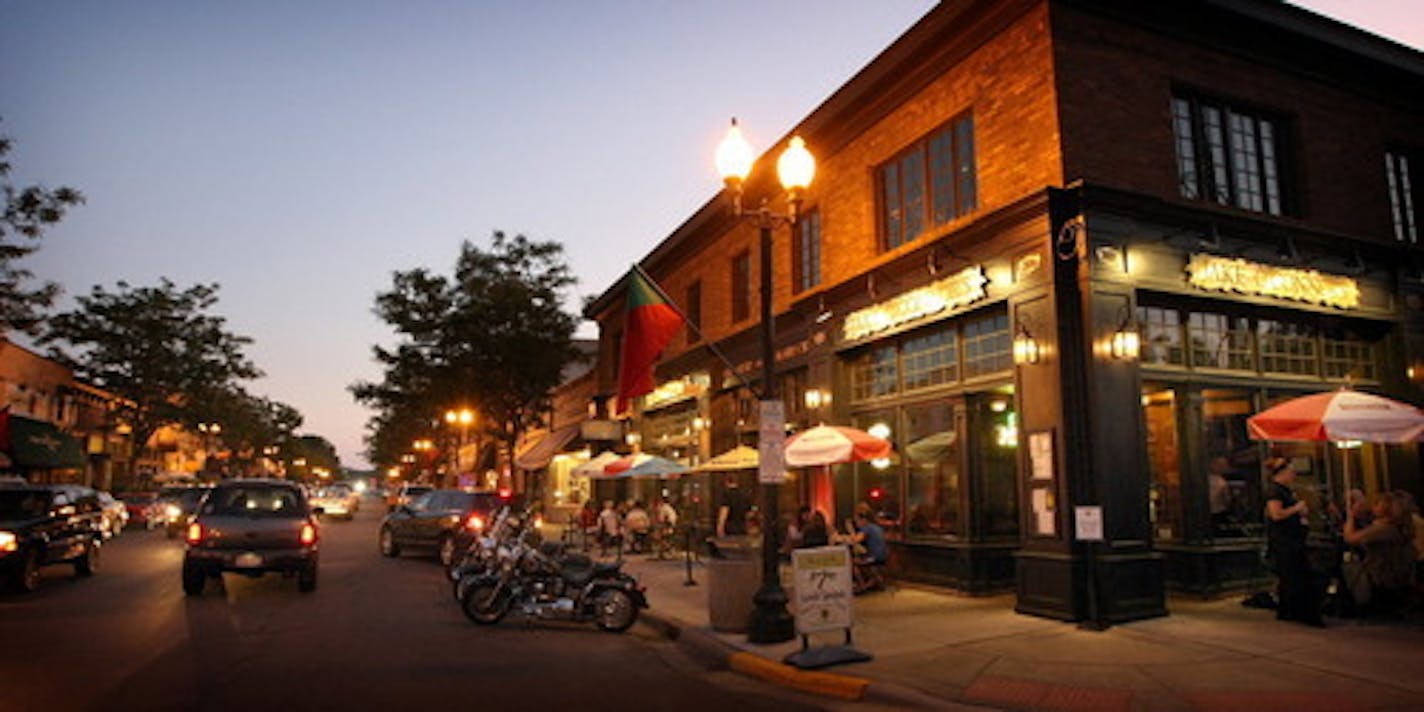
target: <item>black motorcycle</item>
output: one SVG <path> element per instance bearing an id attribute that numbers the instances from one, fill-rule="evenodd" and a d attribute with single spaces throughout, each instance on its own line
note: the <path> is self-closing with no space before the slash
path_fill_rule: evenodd
<path id="1" fill-rule="evenodd" d="M 464 576 L 457 584 L 462 610 L 471 621 L 483 625 L 496 624 L 517 606 L 528 619 L 558 620 L 595 623 L 601 630 L 620 633 L 633 625 L 641 608 L 648 608 L 644 590 L 633 577 L 621 571 L 621 563 L 599 563 L 582 554 L 565 552 L 561 544 L 552 541 L 537 546 L 521 540 L 514 544 L 495 566 Z"/>

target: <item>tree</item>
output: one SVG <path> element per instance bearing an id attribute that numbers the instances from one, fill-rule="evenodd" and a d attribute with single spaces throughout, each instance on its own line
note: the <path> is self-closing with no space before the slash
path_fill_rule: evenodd
<path id="1" fill-rule="evenodd" d="M 319 469 L 324 469 L 333 476 L 341 472 L 340 461 L 334 446 L 323 437 L 309 434 L 299 436 L 291 440 L 283 449 L 282 458 L 286 465 L 288 477 L 294 479 L 315 480 L 313 473 Z"/>
<path id="2" fill-rule="evenodd" d="M 53 347 L 51 356 L 71 366 L 78 376 L 133 403 L 121 415 L 132 428 L 135 440 L 142 448 L 160 427 L 171 424 L 192 425 L 214 417 L 214 406 L 232 397 L 241 381 L 259 377 L 261 373 L 242 352 L 252 339 L 228 332 L 225 318 L 207 313 L 218 303 L 218 285 L 195 285 L 182 290 L 165 278 L 158 287 L 134 287 L 120 280 L 114 292 L 96 285 L 88 296 L 77 298 L 77 308 L 53 317 L 40 343 L 64 343 L 75 351 L 72 355 Z"/>
<path id="3" fill-rule="evenodd" d="M 218 423 L 221 428 L 215 439 L 230 449 L 234 474 L 248 474 L 260 471 L 259 462 L 268 446 L 280 448 L 294 437 L 294 431 L 302 425 L 303 418 L 299 411 L 289 405 L 251 394 L 239 387 L 233 387 L 227 391 L 215 393 L 206 403 L 196 404 L 190 412 L 191 422 L 182 423 L 190 427 L 197 423 Z"/>
<path id="4" fill-rule="evenodd" d="M 375 312 L 401 337 L 395 349 L 374 347 L 375 358 L 386 369 L 382 383 L 355 383 L 350 389 L 358 401 L 379 411 L 370 423 L 369 454 L 375 462 L 392 463 L 410 443 L 409 434 L 430 429 L 429 420 L 448 407 L 473 406 L 480 414 L 480 435 L 494 440 L 508 457 L 523 431 L 538 424 L 550 391 L 559 384 L 564 367 L 581 356 L 572 344 L 576 318 L 562 310 L 562 291 L 575 282 L 565 261 L 562 245 L 495 232 L 488 251 L 466 242 L 461 247 L 451 279 L 420 269 L 394 273 L 392 289 L 377 296 Z"/>
<path id="5" fill-rule="evenodd" d="M 59 285 L 47 281 L 35 287 L 25 286 L 33 277 L 32 272 L 17 265 L 19 261 L 38 249 L 38 242 L 46 228 L 62 220 L 68 208 L 83 203 L 84 197 L 74 188 L 62 187 L 51 190 L 37 185 L 20 188 L 11 183 L 9 177 L 12 166 L 7 157 L 14 143 L 8 137 L 0 136 L 0 188 L 4 201 L 3 213 L 0 217 L 0 333 L 16 330 L 35 334 L 45 309 L 51 306 L 59 291 Z"/>

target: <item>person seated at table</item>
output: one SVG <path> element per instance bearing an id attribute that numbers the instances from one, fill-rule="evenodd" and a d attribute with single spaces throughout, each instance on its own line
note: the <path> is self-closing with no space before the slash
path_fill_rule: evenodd
<path id="1" fill-rule="evenodd" d="M 799 548 L 809 548 L 826 546 L 830 543 L 831 535 L 827 519 L 824 513 L 819 510 L 815 510 L 811 513 L 808 524 L 803 532 Z"/>
<path id="2" fill-rule="evenodd" d="M 888 558 L 888 548 L 883 528 L 873 520 L 869 512 L 858 509 L 852 521 L 847 522 L 849 533 L 845 539 L 851 544 L 855 553 L 853 564 L 854 589 L 856 593 L 882 588 L 884 584 L 882 570 Z"/>
<path id="3" fill-rule="evenodd" d="M 1388 612 L 1405 601 L 1413 580 L 1414 569 L 1413 522 L 1406 510 L 1407 504 L 1392 493 L 1381 493 L 1375 498 L 1372 510 L 1373 519 L 1368 526 L 1361 526 L 1352 512 L 1346 520 L 1343 535 L 1346 544 L 1362 548 L 1364 552 L 1362 560 L 1346 562 L 1346 580 L 1350 583 L 1357 603 L 1364 612 Z"/>
<path id="4" fill-rule="evenodd" d="M 624 518 L 624 525 L 629 537 L 629 553 L 645 553 L 648 536 L 651 530 L 651 519 L 641 501 L 636 501 L 630 508 Z"/>

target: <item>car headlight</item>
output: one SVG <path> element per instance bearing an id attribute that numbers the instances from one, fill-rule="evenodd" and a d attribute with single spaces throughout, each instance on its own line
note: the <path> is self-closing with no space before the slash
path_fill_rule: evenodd
<path id="1" fill-rule="evenodd" d="M 182 514 L 181 508 L 176 505 L 171 504 L 166 506 L 165 513 L 168 519 L 176 521 Z"/>
<path id="2" fill-rule="evenodd" d="M 12 532 L 4 531 L 0 531 L 0 553 L 10 553 L 18 550 L 18 542 L 17 538 Z"/>

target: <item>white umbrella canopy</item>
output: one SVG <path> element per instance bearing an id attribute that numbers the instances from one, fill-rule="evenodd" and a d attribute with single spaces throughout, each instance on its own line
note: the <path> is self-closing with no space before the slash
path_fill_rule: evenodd
<path id="1" fill-rule="evenodd" d="M 683 474 L 690 471 L 689 467 L 678 462 L 658 456 L 645 453 L 636 453 L 631 455 L 618 458 L 606 464 L 604 468 L 604 475 L 610 477 L 658 477 Z"/>
<path id="2" fill-rule="evenodd" d="M 605 451 L 576 467 L 572 471 L 572 475 L 580 477 L 601 478 L 605 477 L 604 468 L 610 463 L 619 459 L 619 455 L 610 451 Z"/>

